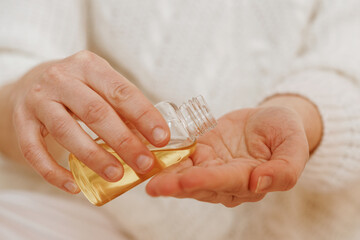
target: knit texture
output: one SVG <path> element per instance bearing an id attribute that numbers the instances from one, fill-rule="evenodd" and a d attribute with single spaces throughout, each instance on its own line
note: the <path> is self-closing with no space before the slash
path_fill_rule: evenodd
<path id="1" fill-rule="evenodd" d="M 136 84 L 154 103 L 164 99 L 178 103 L 200 94 L 204 95 L 216 116 L 244 107 L 254 107 L 258 101 L 273 94 L 292 93 L 306 97 L 318 107 L 324 122 L 324 134 L 320 145 L 311 157 L 296 187 L 288 192 L 272 193 L 258 203 L 244 204 L 234 209 L 227 209 L 216 205 L 171 199 L 152 199 L 146 196 L 142 187 L 112 202 L 101 210 L 113 216 L 112 220 L 120 229 L 135 239 L 317 239 L 360 239 L 360 207 L 360 158 L 360 87 L 360 1 L 350 0 L 345 2 L 333 0 L 321 1 L 304 0 L 273 1 L 248 0 L 238 1 L 197 0 L 152 1 L 100 0 L 79 1 L 71 0 L 9 0 L 0 2 L 0 84 L 16 80 L 32 67 L 41 62 L 68 56 L 87 47 L 106 59 L 119 71 Z M 0 172 L 0 188 L 5 189 L 18 188 L 59 193 L 47 186 L 39 177 L 22 169 L 24 179 L 17 177 L 17 167 L 4 160 Z"/>
<path id="2" fill-rule="evenodd" d="M 360 96 L 358 86 L 348 79 L 334 72 L 328 71 L 323 71 L 309 70 L 287 77 L 286 81 L 276 87 L 275 92 L 282 93 L 299 94 L 311 100 L 318 108 L 322 117 L 324 130 L 322 140 L 319 146 L 312 156 L 301 178 L 300 184 L 308 190 L 319 192 L 337 191 L 341 188 L 347 188 L 349 184 L 356 182 L 360 182 L 360 158 L 357 151 L 359 147 L 356 140 L 360 135 L 360 104 Z"/>
<path id="3" fill-rule="evenodd" d="M 2 84 L 15 80 L 22 76 L 29 69 L 42 62 L 66 57 L 82 49 L 86 48 L 86 31 L 85 14 L 82 1 L 77 1 L 67 0 L 59 2 L 55 0 L 46 1 L 40 0 L 33 0 L 29 1 L 0 1 L 0 65 L 1 69 L 0 74 L 0 80 Z"/>

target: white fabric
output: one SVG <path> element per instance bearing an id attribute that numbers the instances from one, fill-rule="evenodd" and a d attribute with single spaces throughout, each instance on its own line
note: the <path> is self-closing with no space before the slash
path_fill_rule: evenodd
<path id="1" fill-rule="evenodd" d="M 258 203 L 244 204 L 234 209 L 226 209 L 218 206 L 171 199 L 149 199 L 142 189 L 130 192 L 109 204 L 101 210 L 116 214 L 113 220 L 121 231 L 129 232 L 134 239 L 184 239 L 178 233 L 184 231 L 192 239 L 273 239 L 360 239 L 360 206 L 360 173 L 360 144 L 360 94 L 359 90 L 360 74 L 360 1 L 354 0 L 343 1 L 329 0 L 320 1 L 304 0 L 273 1 L 241 0 L 218 1 L 214 0 L 176 0 L 172 1 L 158 0 L 151 1 L 99 0 L 80 1 L 72 0 L 9 0 L 0 2 L 0 81 L 4 83 L 16 80 L 27 70 L 41 61 L 64 57 L 82 49 L 87 48 L 106 58 L 116 68 L 136 84 L 152 101 L 169 100 L 179 103 L 198 94 L 204 95 L 216 116 L 238 108 L 253 106 L 264 97 L 278 93 L 296 93 L 307 97 L 318 106 L 324 121 L 324 136 L 321 144 L 308 163 L 298 185 L 292 191 L 270 194 Z M 54 191 L 31 173 L 17 172 L 19 168 L 4 161 L 0 175 L 0 187 L 4 189 L 18 188 L 49 192 Z M 160 214 L 146 214 L 156 206 Z M 57 196 L 63 198 L 62 194 L 56 192 Z"/>
<path id="2" fill-rule="evenodd" d="M 102 239 L 105 235 L 108 240 L 117 240 L 126 239 L 121 233 L 109 216 L 99 211 L 95 206 L 85 205 L 73 200 L 56 198 L 51 196 L 26 192 L 11 191 L 0 193 L 0 239 L 18 240 L 19 239 L 41 239 L 64 240 L 75 239 L 79 240 L 98 239 Z"/>

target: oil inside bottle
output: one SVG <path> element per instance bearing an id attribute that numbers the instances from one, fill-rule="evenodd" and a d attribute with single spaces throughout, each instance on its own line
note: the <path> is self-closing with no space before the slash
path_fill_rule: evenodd
<path id="1" fill-rule="evenodd" d="M 79 187 L 90 202 L 97 206 L 100 206 L 110 201 L 149 178 L 164 169 L 189 157 L 194 152 L 195 148 L 196 142 L 180 139 L 182 140 L 172 139 L 166 147 L 162 148 L 156 148 L 152 146 L 147 146 L 154 155 L 156 160 L 153 169 L 149 173 L 142 175 L 135 173 L 109 146 L 104 143 L 100 144 L 103 148 L 115 156 L 121 163 L 124 169 L 124 174 L 122 179 L 117 182 L 109 182 L 105 180 L 80 161 L 71 153 L 69 157 L 69 162 L 70 168 Z"/>

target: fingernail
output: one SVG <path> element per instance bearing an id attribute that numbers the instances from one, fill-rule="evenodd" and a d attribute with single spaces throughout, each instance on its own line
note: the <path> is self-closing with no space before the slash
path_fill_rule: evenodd
<path id="1" fill-rule="evenodd" d="M 268 176 L 263 176 L 259 177 L 257 185 L 255 192 L 258 193 L 263 191 L 270 187 L 272 182 L 272 177 Z"/>
<path id="2" fill-rule="evenodd" d="M 76 193 L 78 190 L 78 186 L 73 182 L 69 181 L 65 183 L 64 186 L 69 192 Z"/>
<path id="3" fill-rule="evenodd" d="M 157 142 L 161 142 L 165 140 L 167 136 L 167 134 L 164 129 L 160 128 L 161 127 L 156 127 L 152 132 L 153 139 Z"/>
<path id="4" fill-rule="evenodd" d="M 137 167 L 141 170 L 145 172 L 146 171 L 151 167 L 153 161 L 152 158 L 149 157 L 144 155 L 141 155 L 137 158 L 136 163 Z"/>
<path id="5" fill-rule="evenodd" d="M 110 166 L 105 169 L 104 173 L 106 176 L 108 178 L 112 180 L 118 179 L 122 174 L 122 170 L 118 167 L 112 166 Z"/>

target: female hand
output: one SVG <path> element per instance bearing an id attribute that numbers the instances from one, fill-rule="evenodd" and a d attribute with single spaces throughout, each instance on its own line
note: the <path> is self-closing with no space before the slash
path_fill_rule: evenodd
<path id="1" fill-rule="evenodd" d="M 19 144 L 24 156 L 34 169 L 50 183 L 70 193 L 78 193 L 79 190 L 73 179 L 71 172 L 59 166 L 48 152 L 43 138 L 50 133 L 55 139 L 60 144 L 106 180 L 111 181 L 117 181 L 123 176 L 123 168 L 117 159 L 97 145 L 82 129 L 72 116 L 79 118 L 116 151 L 120 157 L 138 173 L 146 173 L 153 167 L 153 156 L 143 143 L 128 129 L 127 124 L 133 125 L 151 143 L 156 146 L 163 146 L 168 142 L 170 134 L 166 123 L 160 114 L 138 89 L 109 65 L 104 59 L 88 51 L 82 51 L 74 55 L 62 60 L 45 63 L 33 69 L 12 87 L 12 100 L 13 122 L 17 135 Z"/>
<path id="2" fill-rule="evenodd" d="M 198 200 L 214 203 L 221 203 L 229 207 L 233 207 L 245 202 L 260 201 L 267 192 L 288 190 L 294 186 L 309 158 L 309 150 L 313 150 L 321 139 L 321 119 L 315 107 L 308 101 L 298 97 L 290 96 L 282 100 L 278 98 L 269 101 L 259 108 L 238 110 L 230 113 L 219 119 L 217 127 L 198 139 L 197 147 L 193 155 L 188 159 L 174 166 L 167 169 L 152 179 L 147 186 L 147 192 L 153 196 L 171 196 L 181 198 L 194 198 Z M 291 103 L 294 108 L 290 108 Z"/>

